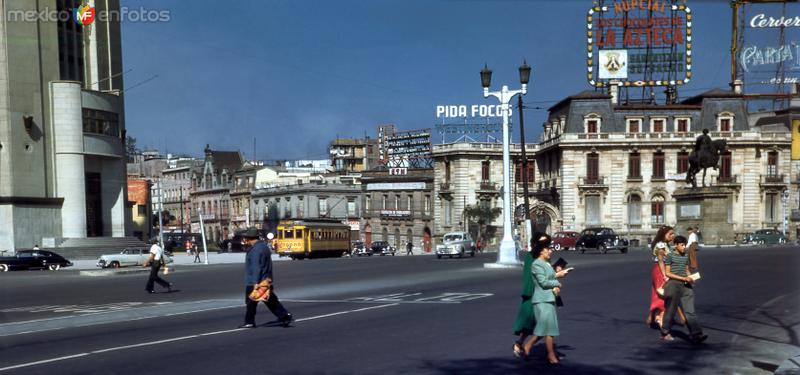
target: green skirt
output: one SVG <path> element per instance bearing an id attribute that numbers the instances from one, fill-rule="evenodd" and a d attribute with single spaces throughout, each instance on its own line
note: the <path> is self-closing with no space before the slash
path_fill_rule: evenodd
<path id="1" fill-rule="evenodd" d="M 539 337 L 546 336 L 559 336 L 559 331 L 555 303 L 537 303 L 533 305 L 533 310 L 536 321 L 536 324 L 534 330 L 534 335 Z"/>
<path id="2" fill-rule="evenodd" d="M 518 309 L 517 316 L 513 329 L 514 335 L 520 335 L 521 333 L 530 334 L 533 332 L 533 328 L 535 325 L 535 320 L 534 315 L 533 308 L 530 297 L 521 301 Z"/>

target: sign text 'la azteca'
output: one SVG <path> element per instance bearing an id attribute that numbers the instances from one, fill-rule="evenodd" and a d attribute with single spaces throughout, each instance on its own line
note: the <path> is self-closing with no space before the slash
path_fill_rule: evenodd
<path id="1" fill-rule="evenodd" d="M 691 77 L 692 18 L 691 11 L 685 4 L 675 5 L 666 0 L 616 0 L 609 6 L 596 5 L 589 9 L 587 17 L 587 79 L 593 87 L 606 87 L 613 81 L 622 86 L 657 86 L 680 85 L 687 83 Z"/>

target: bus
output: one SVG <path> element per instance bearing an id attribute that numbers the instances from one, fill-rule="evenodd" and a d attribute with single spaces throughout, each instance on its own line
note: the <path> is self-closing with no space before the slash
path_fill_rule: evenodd
<path id="1" fill-rule="evenodd" d="M 281 220 L 277 227 L 277 234 L 274 244 L 275 251 L 281 256 L 287 256 L 293 259 L 299 259 L 329 257 L 339 257 L 350 250 L 350 226 L 337 221 L 329 220 L 306 220 Z"/>

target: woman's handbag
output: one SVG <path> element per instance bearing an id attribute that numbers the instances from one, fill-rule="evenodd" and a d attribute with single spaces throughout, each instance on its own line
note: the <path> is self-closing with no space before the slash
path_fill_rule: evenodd
<path id="1" fill-rule="evenodd" d="M 271 288 L 272 280 L 268 278 L 259 283 L 251 292 L 248 297 L 251 300 L 259 302 L 262 301 L 267 301 L 269 297 Z"/>

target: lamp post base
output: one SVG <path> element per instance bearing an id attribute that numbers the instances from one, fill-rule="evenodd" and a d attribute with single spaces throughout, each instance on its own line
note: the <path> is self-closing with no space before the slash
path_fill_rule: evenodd
<path id="1" fill-rule="evenodd" d="M 516 243 L 509 238 L 504 238 L 501 242 L 498 251 L 498 259 L 496 264 L 507 265 L 518 265 L 519 263 L 516 256 L 517 250 Z"/>

